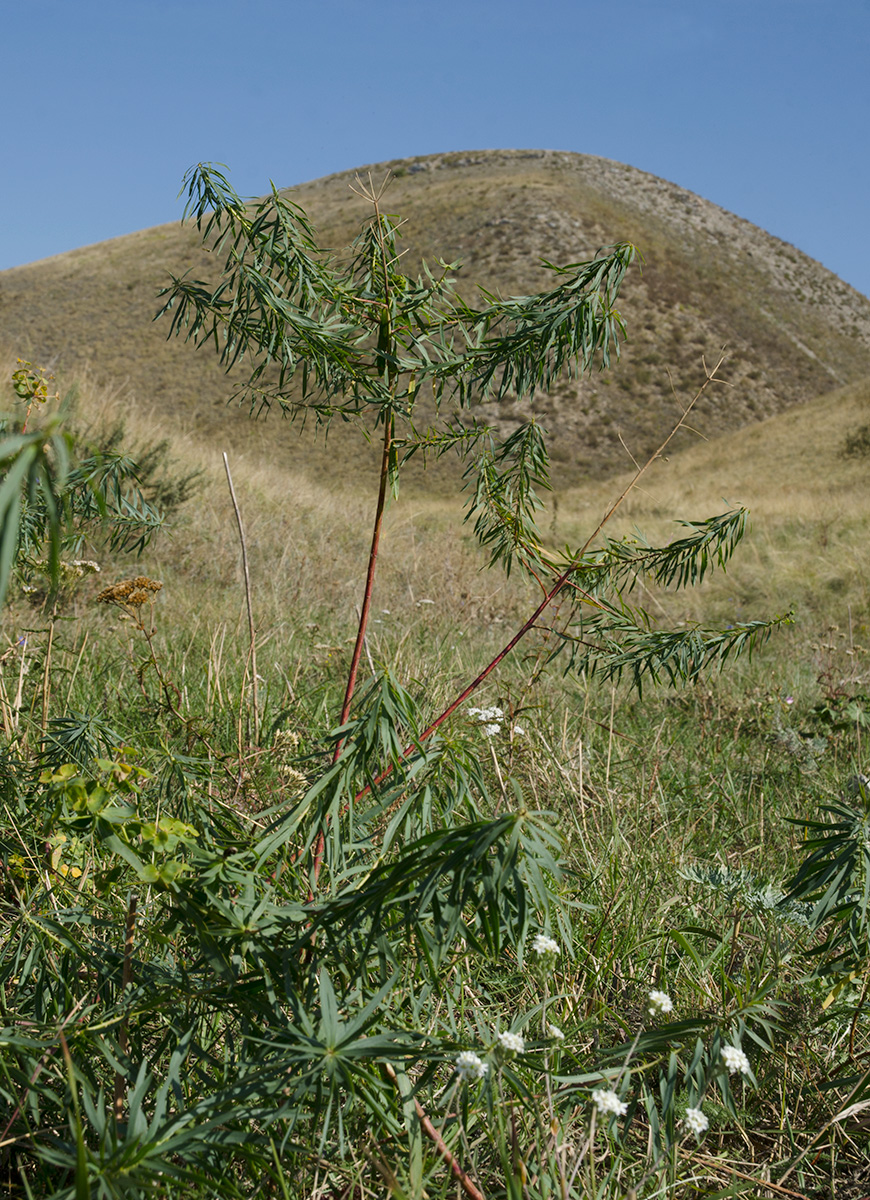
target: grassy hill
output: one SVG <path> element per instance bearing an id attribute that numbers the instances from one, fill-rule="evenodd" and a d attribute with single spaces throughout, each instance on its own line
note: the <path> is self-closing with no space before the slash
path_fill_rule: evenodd
<path id="1" fill-rule="evenodd" d="M 726 574 L 693 594 L 686 616 L 741 619 L 793 608 L 810 623 L 827 620 L 865 622 L 870 612 L 870 579 L 866 551 L 870 529 L 870 484 L 865 436 L 870 416 L 870 380 L 833 390 L 804 405 L 714 439 L 702 441 L 654 464 L 615 520 L 610 535 L 632 533 L 637 527 L 653 539 L 674 537 L 673 517 L 703 518 L 741 504 L 750 511 L 751 533 Z M 550 516 L 550 537 L 557 543 L 581 541 L 627 481 L 620 476 L 564 490 Z M 687 599 L 673 598 L 681 608 Z"/>
<path id="2" fill-rule="evenodd" d="M 691 393 L 702 374 L 701 360 L 713 361 L 725 344 L 729 385 L 700 404 L 695 423 L 710 437 L 762 420 L 870 374 L 870 301 L 790 245 L 668 182 L 605 159 L 555 152 L 488 151 L 403 160 L 371 167 L 374 178 L 394 173 L 387 206 L 407 217 L 406 261 L 411 268 L 424 259 L 462 260 L 458 290 L 473 300 L 478 283 L 504 294 L 526 293 L 548 285 L 542 258 L 561 263 L 590 258 L 600 246 L 626 239 L 636 242 L 646 261 L 625 284 L 622 307 L 631 338 L 616 370 L 562 386 L 536 404 L 553 436 L 556 483 L 563 488 L 619 469 L 627 461 L 620 437 L 637 457 L 651 450 L 671 421 L 679 399 Z M 192 229 L 169 224 L 0 273 L 0 338 L 6 351 L 73 373 L 88 365 L 97 378 L 123 384 L 134 405 L 173 432 L 201 436 L 256 453 L 297 472 L 353 483 L 374 470 L 353 434 L 331 433 L 329 448 L 274 416 L 258 423 L 226 406 L 234 387 L 207 353 L 165 341 L 166 325 L 152 323 L 158 290 L 170 272 L 206 275 L 210 264 Z M 365 204 L 350 191 L 354 171 L 290 188 L 291 197 L 311 213 L 325 245 L 342 246 L 353 237 L 366 214 Z M 508 429 L 520 414 L 509 403 L 487 416 Z M 438 491 L 443 481 L 436 472 L 425 480 L 425 490 Z"/>
<path id="3" fill-rule="evenodd" d="M 131 454 L 170 441 L 169 477 L 202 468 L 198 492 L 137 561 L 85 546 L 102 569 L 71 583 L 56 614 L 19 589 L 4 610 L 0 639 L 0 892 L 6 1158 L 0 1164 L 8 1195 L 69 1196 L 70 1187 L 200 1197 L 455 1195 L 456 1164 L 491 1195 L 503 1193 L 507 1169 L 529 1198 L 759 1194 L 865 1196 L 868 1128 L 861 1121 L 870 1039 L 866 1005 L 867 919 L 826 976 L 811 973 L 852 936 L 850 901 L 863 887 L 870 683 L 869 302 L 781 242 L 662 182 L 599 159 L 495 153 L 397 163 L 392 206 L 409 215 L 409 256 L 464 256 L 464 276 L 516 293 L 542 285 L 538 256 L 574 260 L 617 238 L 633 237 L 648 259 L 625 293 L 631 340 L 620 368 L 543 401 L 557 440 L 557 484 L 540 524 L 552 546 L 581 544 L 625 485 L 620 432 L 636 455 L 653 445 L 726 340 L 731 387 L 715 389 L 676 450 L 653 464 L 608 531 L 672 538 L 675 518 L 704 518 L 739 503 L 751 508 L 752 530 L 731 564 L 694 592 L 639 589 L 631 597 L 672 627 L 702 616 L 724 626 L 794 608 L 798 619 L 721 675 L 709 670 L 684 689 L 650 687 L 642 695 L 547 660 L 565 612 L 558 602 L 469 698 L 507 719 L 492 727 L 463 702 L 441 727 L 445 755 L 399 780 L 395 749 L 460 695 L 541 602 L 536 583 L 485 569 L 456 496 L 410 487 L 389 504 L 357 701 L 370 706 L 347 740 L 361 767 L 330 768 L 367 559 L 373 501 L 355 440 L 331 440 L 328 455 L 277 419 L 258 424 L 225 404 L 231 388 L 208 355 L 166 342 L 149 320 L 166 270 L 208 269 L 188 230 L 156 229 L 3 274 L 0 411 L 10 411 L 14 353 L 53 364 L 78 390 L 69 425 L 95 442 L 123 421 Z M 815 845 L 807 837 L 823 803 L 845 805 L 856 867 L 839 864 L 842 903 L 818 931 L 801 908 L 772 907 Z M 459 878 L 475 881 L 501 860 L 511 865 L 485 938 L 470 891 L 455 951 L 414 888 L 443 877 L 439 912 L 449 914 Z M 363 215 L 343 175 L 295 189 L 332 241 L 346 241 Z M 529 870 L 549 889 L 513 906 L 524 858 L 498 858 L 479 831 L 498 818 L 545 849 Z M 255 636 L 250 644 L 236 524 L 219 452 L 228 449 L 250 554 Z M 315 900 L 381 925 L 324 925 L 299 953 Z M 401 710 L 370 679 L 384 663 L 407 694 Z M 136 573 L 150 589 L 147 603 L 110 585 Z M 613 1103 L 633 1105 L 619 1140 L 606 1131 Z M 536 963 L 535 930 L 553 931 L 551 962 Z M 41 769 L 77 759 L 83 776 L 42 776 Z M 412 1094 L 432 1123 L 420 1137 L 408 1102 Z M 96 754 L 122 760 L 95 785 Z M 673 1144 L 655 1160 L 655 1130 L 672 1130 Z M 475 1082 L 457 1073 L 468 1052 L 481 1069 Z M 532 914 L 532 929 L 513 935 L 514 912 Z M 559 844 L 560 881 L 548 855 Z"/>

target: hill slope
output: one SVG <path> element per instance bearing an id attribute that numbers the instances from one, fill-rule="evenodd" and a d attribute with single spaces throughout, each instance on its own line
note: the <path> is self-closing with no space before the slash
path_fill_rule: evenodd
<path id="1" fill-rule="evenodd" d="M 682 615 L 727 620 L 757 618 L 794 607 L 802 617 L 822 613 L 847 627 L 853 622 L 856 641 L 867 642 L 870 607 L 870 563 L 866 550 L 870 536 L 870 441 L 870 379 L 836 389 L 808 403 L 709 441 L 701 441 L 653 464 L 610 527 L 611 536 L 634 534 L 639 529 L 656 544 L 680 535 L 674 517 L 701 519 L 740 505 L 750 511 L 750 533 L 725 575 L 717 573 L 699 592 L 676 593 L 667 603 Z M 626 484 L 629 477 L 621 475 L 563 491 L 542 523 L 555 545 L 581 543 Z"/>
<path id="2" fill-rule="evenodd" d="M 705 398 L 694 420 L 708 436 L 738 428 L 870 375 L 870 301 L 794 248 L 714 205 L 653 176 L 604 159 L 557 152 L 488 151 L 405 160 L 370 168 L 376 179 L 389 167 L 396 177 L 387 196 L 388 207 L 407 217 L 407 262 L 462 259 L 458 289 L 471 300 L 477 283 L 506 294 L 526 293 L 549 285 L 541 259 L 564 263 L 591 257 L 600 246 L 627 239 L 637 243 L 646 262 L 624 286 L 622 308 L 631 337 L 614 371 L 564 385 L 535 405 L 554 437 L 556 482 L 562 487 L 625 465 L 620 435 L 636 456 L 652 448 L 676 412 L 675 398 L 690 394 L 702 376 L 701 359 L 714 360 L 724 344 L 730 352 L 725 374 L 731 385 Z M 350 480 L 369 470 L 354 441 L 332 434 L 328 451 L 275 416 L 257 424 L 225 405 L 233 387 L 208 353 L 165 341 L 166 325 L 152 324 L 157 292 L 169 272 L 207 274 L 209 262 L 192 229 L 170 224 L 0 273 L 0 340 L 9 351 L 70 371 L 89 365 L 101 377 L 127 383 L 134 401 L 169 425 L 266 452 L 296 470 Z M 291 196 L 311 213 L 324 243 L 340 247 L 354 236 L 367 208 L 348 188 L 356 172 L 346 172 L 290 189 Z M 508 428 L 520 415 L 506 404 L 496 416 Z"/>

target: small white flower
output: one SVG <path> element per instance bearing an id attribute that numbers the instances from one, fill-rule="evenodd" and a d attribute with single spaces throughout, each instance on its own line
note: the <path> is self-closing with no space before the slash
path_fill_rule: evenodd
<path id="1" fill-rule="evenodd" d="M 558 954 L 560 950 L 559 943 L 552 938 L 539 932 L 534 938 L 532 944 L 532 949 L 536 954 L 541 955 Z"/>
<path id="2" fill-rule="evenodd" d="M 740 1048 L 732 1046 L 725 1046 L 720 1053 L 725 1067 L 729 1074 L 738 1072 L 742 1074 L 748 1074 L 750 1071 L 750 1065 L 748 1057 Z"/>
<path id="3" fill-rule="evenodd" d="M 649 1002 L 648 1011 L 650 1015 L 654 1017 L 661 1014 L 666 1014 L 673 1011 L 673 1002 L 668 994 L 659 990 L 652 990 L 649 994 Z"/>
<path id="4" fill-rule="evenodd" d="M 521 737 L 525 736 L 525 732 L 524 728 L 516 724 L 512 726 L 512 733 L 514 736 Z"/>
<path id="5" fill-rule="evenodd" d="M 471 1051 L 463 1051 L 455 1059 L 456 1071 L 461 1081 L 481 1079 L 487 1074 L 488 1064 L 484 1063 L 477 1054 Z"/>
<path id="6" fill-rule="evenodd" d="M 432 599 L 426 598 L 422 598 L 417 602 L 417 606 L 426 605 L 432 605 L 435 603 Z"/>
<path id="7" fill-rule="evenodd" d="M 552 1023 L 548 1023 L 547 1030 L 549 1036 L 556 1040 L 561 1041 L 566 1037 L 563 1031 Z"/>
<path id="8" fill-rule="evenodd" d="M 503 710 L 495 706 L 484 708 L 472 707 L 466 710 L 469 717 L 476 718 L 479 722 L 485 726 L 484 732 L 486 733 L 486 728 L 495 723 L 500 723 L 504 718 Z M 492 736 L 490 733 L 486 736 Z"/>
<path id="9" fill-rule="evenodd" d="M 494 723 L 490 723 L 482 725 L 482 732 L 485 737 L 490 738 L 498 735 L 501 730 L 501 725 Z"/>
<path id="10" fill-rule="evenodd" d="M 628 1105 L 620 1099 L 615 1091 L 601 1088 L 593 1091 L 592 1100 L 599 1114 L 607 1114 L 624 1115 L 627 1111 Z"/>
<path id="11" fill-rule="evenodd" d="M 704 1133 L 709 1128 L 709 1120 L 700 1108 L 690 1108 L 686 1109 L 685 1120 L 685 1124 L 689 1130 L 697 1135 Z"/>
<path id="12" fill-rule="evenodd" d="M 501 1048 L 510 1054 L 521 1054 L 525 1053 L 525 1047 L 524 1038 L 520 1035 L 509 1031 L 505 1031 L 498 1034 L 498 1041 Z"/>

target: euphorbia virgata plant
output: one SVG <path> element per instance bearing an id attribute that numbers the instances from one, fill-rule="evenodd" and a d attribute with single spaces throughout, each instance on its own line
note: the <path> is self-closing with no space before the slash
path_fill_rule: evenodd
<path id="1" fill-rule="evenodd" d="M 411 278 L 400 271 L 397 217 L 384 214 L 378 190 L 361 185 L 372 212 L 348 254 L 323 252 L 306 215 L 278 192 L 247 206 L 213 167 L 199 167 L 189 175 L 190 211 L 219 264 L 210 283 L 176 278 L 165 294 L 173 331 L 249 367 L 241 399 L 321 421 L 349 420 L 381 445 L 372 542 L 338 723 L 322 753 L 319 720 L 301 703 L 293 715 L 279 804 L 255 815 L 237 808 L 209 713 L 194 721 L 163 684 L 152 704 L 168 740 L 147 749 L 161 778 L 130 764 L 119 737 L 106 743 L 119 761 L 53 758 L 16 810 L 34 867 L 9 859 L 8 889 L 31 888 L 28 901 L 7 905 L 7 1008 L 23 1016 L 20 1029 L 4 1032 L 4 1050 L 17 1064 L 3 1086 L 17 1142 L 57 1176 L 59 1196 L 164 1193 L 171 1187 L 230 1196 L 351 1188 L 318 1175 L 373 1158 L 392 1192 L 420 1196 L 458 1187 L 472 1200 L 510 1185 L 509 1195 L 576 1195 L 577 1164 L 587 1161 L 590 1181 L 623 1113 L 644 1112 L 654 1164 L 678 1139 L 678 1092 L 692 1139 L 704 1132 L 700 1103 L 711 1080 L 728 1103 L 724 1047 L 749 1046 L 742 1023 L 767 1020 L 765 982 L 743 986 L 714 1030 L 711 1016 L 645 1029 L 616 1049 L 573 1037 L 579 1006 L 561 1003 L 576 974 L 579 871 L 562 871 L 558 816 L 527 804 L 524 789 L 554 803 L 546 771 L 521 783 L 497 759 L 505 743 L 520 734 L 512 712 L 480 697 L 467 712 L 466 736 L 441 727 L 520 641 L 548 626 L 540 663 L 561 649 L 567 665 L 635 682 L 692 679 L 766 630 L 763 622 L 719 631 L 661 629 L 628 600 L 636 579 L 684 588 L 727 560 L 745 528 L 742 511 L 687 524 L 666 547 L 604 537 L 604 520 L 582 546 L 547 548 L 534 519 L 548 479 L 547 433 L 532 416 L 502 440 L 483 419 L 501 401 L 534 398 L 562 374 L 608 367 L 624 334 L 615 301 L 635 251 L 626 244 L 553 272 L 553 288 L 529 298 L 458 297 L 443 262 Z M 389 669 L 356 687 L 386 507 L 411 454 L 462 455 L 470 521 L 492 563 L 527 572 L 541 593 L 498 654 L 439 712 Z M 62 509 L 47 437 L 9 439 L 2 502 L 4 563 L 15 559 L 20 512 L 40 512 L 44 531 Z M 581 1109 L 589 1117 L 588 1155 L 568 1159 L 567 1131 Z M 642 1023 L 667 1015 L 670 996 L 654 987 Z M 71 874 L 42 870 L 48 837 L 55 857 Z M 35 1109 L 28 1099 L 54 1061 L 57 1066 Z M 126 583 L 102 593 L 129 600 Z M 690 1074 L 677 1080 L 680 1055 Z"/>
<path id="2" fill-rule="evenodd" d="M 663 549 L 626 541 L 593 545 L 604 521 L 581 549 L 558 556 L 544 552 L 535 516 L 541 505 L 538 493 L 550 486 L 547 433 L 532 414 L 503 440 L 485 423 L 486 406 L 546 394 L 560 377 L 610 367 L 625 331 L 616 303 L 625 274 L 638 255 L 629 242 L 602 250 L 594 260 L 562 266 L 544 263 L 553 275 L 554 288 L 534 295 L 504 299 L 480 288 L 475 305 L 458 296 L 451 273 L 457 264 L 440 261 L 413 279 L 401 273 L 397 236 L 403 220 L 382 210 L 383 190 L 357 180 L 357 190 L 371 205 L 371 215 L 347 254 L 336 256 L 321 248 L 306 213 L 274 187 L 265 200 L 245 204 L 216 167 L 201 163 L 186 175 L 187 217 L 194 219 L 208 249 L 225 258 L 217 284 L 174 277 L 161 312 L 171 314 L 172 332 L 200 345 L 212 344 L 228 369 L 246 358 L 250 369 L 237 397 L 255 412 L 276 405 L 291 418 L 310 415 L 327 424 L 336 417 L 357 422 L 369 438 L 377 432 L 382 448 L 370 553 L 339 725 L 348 722 L 369 616 L 388 493 L 397 494 L 401 468 L 414 454 L 437 455 L 455 450 L 466 463 L 467 518 L 491 560 L 509 572 L 517 564 L 540 582 L 544 600 L 495 661 L 420 734 L 424 740 L 477 686 L 562 592 L 588 609 L 577 630 L 562 629 L 559 642 L 583 668 L 619 675 L 627 668 L 639 687 L 643 677 L 692 678 L 711 660 L 719 662 L 757 639 L 766 623 L 743 625 L 707 636 L 695 629 L 668 635 L 654 629 L 645 612 L 625 606 L 621 594 L 642 574 L 680 586 L 699 581 L 712 563 L 724 565 L 744 531 L 744 511 L 688 524 L 689 534 Z M 418 425 L 418 401 L 429 389 L 438 418 L 434 424 Z M 664 445 L 684 421 L 697 396 L 687 406 Z M 704 379 L 698 394 L 715 380 L 715 367 Z"/>

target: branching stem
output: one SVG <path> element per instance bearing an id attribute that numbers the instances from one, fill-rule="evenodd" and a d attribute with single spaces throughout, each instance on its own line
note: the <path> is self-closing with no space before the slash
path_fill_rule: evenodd
<path id="1" fill-rule="evenodd" d="M 723 353 L 711 371 L 705 368 L 706 378 L 662 443 L 637 470 L 631 480 L 557 579 L 535 610 L 506 645 L 477 676 L 431 724 L 420 734 L 419 738 L 404 749 L 400 761 L 405 759 L 443 723 L 484 681 L 535 625 L 543 613 L 567 585 L 586 552 L 604 527 L 612 518 L 647 470 L 664 452 L 679 430 L 684 426 L 691 411 L 710 384 L 719 381 L 716 374 L 725 358 Z M 357 801 L 391 774 L 395 764 L 391 763 L 369 784 L 356 795 Z M 581 598 L 592 604 L 597 603 L 590 594 L 580 591 Z"/>
<path id="2" fill-rule="evenodd" d="M 394 426 L 394 414 L 391 408 L 384 413 L 384 429 L 379 486 L 371 544 L 357 634 L 349 671 L 339 724 L 343 726 L 349 717 L 361 657 L 364 649 L 379 551 L 390 472 Z M 378 351 L 386 364 L 392 361 L 393 342 L 389 266 L 379 203 L 380 193 L 375 191 L 370 178 L 368 196 L 374 208 L 374 219 L 380 254 L 383 278 L 384 298 L 381 313 Z M 316 887 L 321 869 L 325 844 L 325 831 L 321 830 L 314 845 L 313 880 Z M 390 396 L 395 396 L 397 374 L 393 366 L 386 366 Z M 344 739 L 338 739 L 333 754 L 333 764 L 339 759 Z"/>

